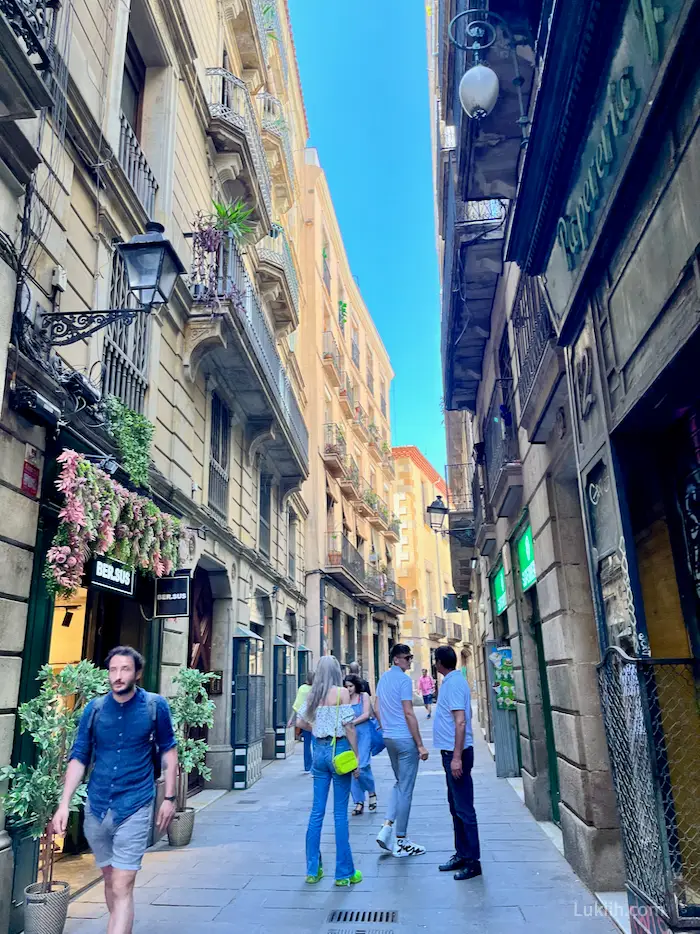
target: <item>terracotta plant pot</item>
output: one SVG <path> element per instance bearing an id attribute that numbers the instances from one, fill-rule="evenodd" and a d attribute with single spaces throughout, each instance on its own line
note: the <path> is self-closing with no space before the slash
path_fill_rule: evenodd
<path id="1" fill-rule="evenodd" d="M 334 566 L 340 566 L 342 562 L 342 557 L 341 552 L 333 552 L 333 551 L 329 553 L 329 565 Z"/>
<path id="2" fill-rule="evenodd" d="M 177 811 L 168 828 L 168 839 L 171 846 L 176 847 L 187 846 L 190 842 L 192 837 L 196 811 L 192 808 L 187 808 L 183 811 Z"/>
<path id="3" fill-rule="evenodd" d="M 70 887 L 67 882 L 52 882 L 50 891 L 42 892 L 42 883 L 31 884 L 25 888 L 24 929 L 25 934 L 62 934 L 65 926 L 70 895 Z"/>

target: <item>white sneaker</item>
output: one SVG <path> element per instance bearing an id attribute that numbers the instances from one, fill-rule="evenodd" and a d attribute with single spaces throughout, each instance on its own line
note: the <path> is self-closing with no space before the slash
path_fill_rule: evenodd
<path id="1" fill-rule="evenodd" d="M 414 844 L 407 838 L 396 838 L 393 851 L 393 856 L 400 858 L 412 856 L 419 856 L 425 854 L 426 850 L 425 847 Z"/>
<path id="2" fill-rule="evenodd" d="M 376 841 L 381 848 L 388 851 L 393 851 L 393 841 L 392 839 L 394 831 L 394 825 L 384 824 L 380 830 L 376 839 Z"/>

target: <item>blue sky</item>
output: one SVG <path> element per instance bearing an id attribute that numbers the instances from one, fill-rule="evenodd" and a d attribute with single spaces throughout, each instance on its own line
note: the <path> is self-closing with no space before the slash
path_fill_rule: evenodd
<path id="1" fill-rule="evenodd" d="M 429 104 L 424 4 L 417 0 L 288 0 L 310 130 L 310 144 L 316 147 L 328 180 L 351 267 L 389 353 L 396 374 L 391 399 L 393 444 L 416 444 L 442 474 L 445 463 L 445 435 L 441 406 L 442 388 L 439 346 L 439 284 L 435 246 Z"/>

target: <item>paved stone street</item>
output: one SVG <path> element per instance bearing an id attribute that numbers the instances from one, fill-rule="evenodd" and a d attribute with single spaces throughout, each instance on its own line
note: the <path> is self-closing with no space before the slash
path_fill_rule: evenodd
<path id="1" fill-rule="evenodd" d="M 350 819 L 354 860 L 365 876 L 363 884 L 346 891 L 333 886 L 334 850 L 330 801 L 324 831 L 324 863 L 329 874 L 316 888 L 305 886 L 304 837 L 311 797 L 311 778 L 301 774 L 301 753 L 265 768 L 262 780 L 248 791 L 225 795 L 198 814 L 193 843 L 184 851 L 161 846 L 148 854 L 138 881 L 136 931 L 152 934 L 281 934 L 314 934 L 334 930 L 342 934 L 353 934 L 357 931 L 402 934 L 441 929 L 490 934 L 562 934 L 616 934 L 617 929 L 608 918 L 594 916 L 596 902 L 505 780 L 496 779 L 493 761 L 478 729 L 474 783 L 482 844 L 483 878 L 460 883 L 437 871 L 437 864 L 452 854 L 452 831 L 440 761 L 434 755 L 420 767 L 408 834 L 429 848 L 425 857 L 398 860 L 381 852 L 374 841 L 392 781 L 387 753 L 374 760 L 380 805 L 378 813 Z M 107 929 L 101 886 L 96 886 L 71 905 L 67 934 L 92 934 Z M 396 911 L 396 923 L 373 925 L 354 921 L 327 922 L 333 909 Z M 431 737 L 432 725 L 418 711 L 424 738 Z"/>

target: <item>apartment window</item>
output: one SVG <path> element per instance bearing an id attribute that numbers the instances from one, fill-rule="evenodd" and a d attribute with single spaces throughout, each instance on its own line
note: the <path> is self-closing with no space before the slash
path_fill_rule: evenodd
<path id="1" fill-rule="evenodd" d="M 359 332 L 356 326 L 352 326 L 351 353 L 353 362 L 358 369 L 360 368 L 360 355 Z"/>
<path id="2" fill-rule="evenodd" d="M 153 215 L 155 208 L 155 200 L 158 184 L 141 147 L 142 110 L 146 83 L 146 67 L 131 30 L 128 32 L 125 63 L 122 85 L 120 125 L 119 162 L 131 185 L 149 216 Z"/>
<path id="3" fill-rule="evenodd" d="M 114 322 L 106 327 L 103 354 L 103 372 L 102 387 L 104 393 L 116 396 L 129 408 L 143 414 L 146 390 L 148 385 L 147 375 L 149 338 L 149 315 L 139 314 L 130 325 L 123 321 Z M 135 298 L 129 291 L 125 265 L 119 253 L 115 250 L 112 258 L 109 308 L 133 308 L 137 306 Z"/>
<path id="4" fill-rule="evenodd" d="M 136 137 L 140 139 L 143 96 L 146 82 L 146 67 L 132 34 L 128 32 L 121 102 L 121 109 Z"/>
<path id="5" fill-rule="evenodd" d="M 367 362 L 367 367 L 366 372 L 368 389 L 371 395 L 374 395 L 374 366 L 373 355 L 368 346 L 366 350 Z"/>
<path id="6" fill-rule="evenodd" d="M 215 391 L 211 400 L 211 430 L 208 503 L 210 507 L 224 519 L 228 518 L 228 498 L 229 480 L 231 416 L 229 409 Z"/>
<path id="7" fill-rule="evenodd" d="M 287 531 L 288 553 L 288 576 L 292 581 L 296 581 L 296 560 L 297 538 L 297 517 L 293 510 L 289 510 L 288 515 L 288 527 Z"/>
<path id="8" fill-rule="evenodd" d="M 322 258 L 323 280 L 327 290 L 330 292 L 331 288 L 330 248 L 327 237 L 324 234 L 322 250 Z"/>
<path id="9" fill-rule="evenodd" d="M 272 493 L 272 480 L 271 476 L 261 473 L 260 477 L 259 494 L 259 550 L 269 557 L 270 553 L 271 539 L 271 515 Z"/>
<path id="10" fill-rule="evenodd" d="M 376 492 L 377 490 L 376 473 L 373 467 L 370 472 L 370 485 L 372 490 Z"/>
<path id="11" fill-rule="evenodd" d="M 386 385 L 383 379 L 380 382 L 380 407 L 382 415 L 386 418 L 387 416 L 387 408 Z"/>

